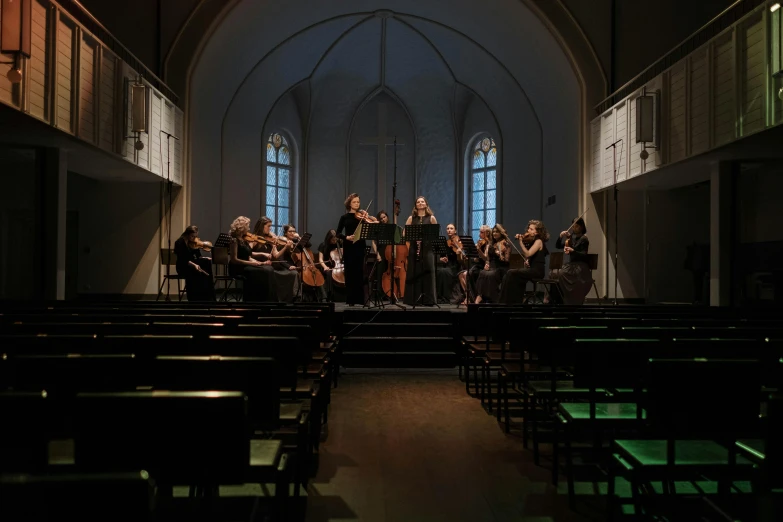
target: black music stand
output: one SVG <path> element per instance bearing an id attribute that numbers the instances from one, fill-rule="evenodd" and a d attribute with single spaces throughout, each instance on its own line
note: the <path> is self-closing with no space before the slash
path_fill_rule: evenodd
<path id="1" fill-rule="evenodd" d="M 294 242 L 295 243 L 291 250 L 291 254 L 296 253 L 303 254 L 303 249 L 309 246 L 309 242 L 312 237 L 312 233 L 304 233 L 299 239 Z M 299 273 L 299 286 L 297 292 L 292 299 L 292 304 L 298 301 L 302 302 L 303 285 L 304 287 L 303 278 L 303 267 L 297 270 Z M 302 266 L 304 266 L 304 259 L 300 257 Z"/>
<path id="2" fill-rule="evenodd" d="M 434 242 L 439 236 L 440 228 L 440 224 L 412 224 L 405 226 L 405 240 L 411 242 L 411 248 L 416 241 L 421 241 L 421 249 L 418 255 L 413 256 L 413 271 L 414 283 L 413 287 L 415 288 L 415 278 L 418 277 L 416 270 L 420 255 L 424 250 L 425 245 Z M 417 298 L 412 306 L 415 308 L 420 303 L 418 302 L 427 296 L 423 291 Z M 437 302 L 437 297 L 436 295 L 432 304 L 440 308 Z M 435 272 L 431 276 L 435 278 Z"/>
<path id="3" fill-rule="evenodd" d="M 383 296 L 378 287 L 376 274 L 378 266 L 377 256 L 381 253 L 377 249 L 373 256 L 371 243 L 366 245 L 366 255 L 372 255 L 372 268 L 368 277 L 368 296 L 363 307 L 374 308 L 384 308 Z M 383 232 L 383 224 L 377 223 L 364 223 L 360 231 L 359 239 L 367 241 L 375 241 L 376 245 Z"/>
<path id="4" fill-rule="evenodd" d="M 472 236 L 468 235 L 459 236 L 463 249 L 463 251 L 468 261 L 466 272 L 466 294 L 467 302 L 472 302 L 475 295 L 475 292 L 471 285 L 470 274 L 471 264 L 470 260 L 478 258 L 480 259 L 480 254 Z"/>
<path id="5" fill-rule="evenodd" d="M 231 238 L 229 234 L 225 233 L 219 233 L 217 240 L 213 243 L 214 247 L 221 247 L 230 248 Z"/>
<path id="6" fill-rule="evenodd" d="M 431 244 L 432 251 L 436 261 L 435 263 L 436 271 L 436 304 L 438 303 L 440 298 L 437 294 L 437 272 L 438 274 L 439 261 L 441 257 L 448 257 L 448 254 L 453 251 L 447 244 L 447 238 L 444 236 L 438 236 Z M 447 300 L 447 304 L 449 304 Z"/>

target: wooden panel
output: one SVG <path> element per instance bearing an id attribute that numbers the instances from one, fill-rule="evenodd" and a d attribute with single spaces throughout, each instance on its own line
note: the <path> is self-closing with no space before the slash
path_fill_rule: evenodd
<path id="1" fill-rule="evenodd" d="M 704 50 L 695 52 L 691 59 L 690 88 L 689 98 L 691 149 L 690 154 L 693 155 L 701 153 L 707 150 L 709 146 L 708 91 L 708 81 L 707 54 Z"/>
<path id="2" fill-rule="evenodd" d="M 151 116 L 150 127 L 151 131 L 150 138 L 150 143 L 151 171 L 159 175 L 162 173 L 161 166 L 161 133 L 160 135 L 162 112 L 161 108 L 162 104 L 162 99 L 155 91 L 151 95 Z"/>
<path id="3" fill-rule="evenodd" d="M 600 190 L 602 185 L 601 168 L 601 117 L 594 119 L 591 123 L 591 149 L 592 155 L 590 179 L 591 180 L 590 189 L 592 191 Z"/>
<path id="4" fill-rule="evenodd" d="M 2 68 L 4 73 L 0 75 L 0 102 L 13 106 L 16 105 L 14 100 L 13 91 L 13 85 L 7 78 L 5 74 L 5 68 Z M 0 25 L 2 22 L 2 4 L 0 4 Z"/>
<path id="5" fill-rule="evenodd" d="M 733 43 L 729 35 L 713 43 L 713 108 L 714 146 L 718 146 L 733 140 L 735 135 L 734 80 L 734 68 Z"/>
<path id="6" fill-rule="evenodd" d="M 608 114 L 603 116 L 602 123 L 602 147 L 603 151 L 602 162 L 603 169 L 602 184 L 602 188 L 608 187 L 614 185 L 614 161 L 615 157 L 613 153 L 613 147 L 608 148 L 615 140 L 614 126 L 615 122 L 614 108 Z"/>
<path id="7" fill-rule="evenodd" d="M 80 98 L 79 115 L 80 119 L 79 132 L 80 137 L 92 143 L 96 142 L 95 128 L 96 114 L 96 65 L 95 61 L 96 53 L 96 43 L 90 37 L 84 37 L 81 42 L 80 65 L 80 85 L 79 94 Z"/>
<path id="8" fill-rule="evenodd" d="M 669 107 L 668 128 L 669 162 L 675 162 L 684 159 L 686 155 L 686 74 L 684 64 L 680 64 L 671 70 L 669 74 Z"/>
<path id="9" fill-rule="evenodd" d="M 180 109 L 175 107 L 172 104 L 175 119 L 174 134 L 180 138 L 179 140 L 174 140 L 173 147 L 173 158 L 172 156 L 173 169 L 176 165 L 174 181 L 181 185 L 183 182 L 183 168 L 182 145 L 184 141 L 184 114 Z"/>
<path id="10" fill-rule="evenodd" d="M 48 28 L 50 12 L 47 8 L 48 3 L 35 0 L 32 5 L 31 44 L 31 56 L 28 63 L 29 81 L 27 88 L 28 106 L 29 114 L 45 121 L 49 119 L 49 56 L 47 50 L 50 40 Z"/>
<path id="11" fill-rule="evenodd" d="M 68 132 L 72 132 L 71 117 L 73 65 L 73 53 L 72 44 L 74 28 L 63 16 L 58 20 L 57 41 L 57 101 L 57 127 Z"/>
<path id="12" fill-rule="evenodd" d="M 633 97 L 628 100 L 630 117 L 629 120 L 629 130 L 628 134 L 629 138 L 628 152 L 630 164 L 630 168 L 629 177 L 633 177 L 641 174 L 641 162 L 640 155 L 642 148 L 642 143 L 636 143 L 636 123 L 637 119 L 636 102 L 636 97 Z"/>
<path id="13" fill-rule="evenodd" d="M 134 79 L 125 74 L 123 78 L 125 93 L 125 100 L 121 103 L 125 103 L 124 112 L 124 121 L 122 122 L 124 131 L 124 136 L 132 136 L 131 129 L 132 109 L 130 99 L 129 84 L 132 83 Z M 122 139 L 123 145 L 123 156 L 129 161 L 136 163 L 134 144 L 135 142 L 133 138 Z M 130 70 L 127 66 L 126 70 Z"/>
<path id="14" fill-rule="evenodd" d="M 101 62 L 100 87 L 100 104 L 99 108 L 100 122 L 100 132 L 99 143 L 100 147 L 106 150 L 114 152 L 114 128 L 115 94 L 115 83 L 116 59 L 111 53 L 104 51 Z"/>
<path id="15" fill-rule="evenodd" d="M 739 72 L 742 79 L 741 118 L 742 134 L 746 135 L 761 130 L 765 127 L 765 65 L 764 61 L 765 55 L 765 46 L 762 16 L 754 17 L 751 22 L 745 26 L 744 30 L 739 32 L 742 36 L 742 43 L 740 47 L 741 55 L 741 67 Z"/>
<path id="16" fill-rule="evenodd" d="M 627 177 L 627 158 L 628 154 L 627 147 L 628 143 L 627 128 L 627 101 L 617 106 L 615 112 L 615 141 L 620 139 L 624 140 L 617 145 L 616 157 L 617 171 L 617 182 L 624 181 Z"/>

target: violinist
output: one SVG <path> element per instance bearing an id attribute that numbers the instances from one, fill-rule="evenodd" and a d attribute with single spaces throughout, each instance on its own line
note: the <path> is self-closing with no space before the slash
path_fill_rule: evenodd
<path id="1" fill-rule="evenodd" d="M 241 276 L 243 280 L 243 298 L 245 302 L 272 301 L 277 301 L 272 279 L 274 271 L 272 267 L 271 253 L 263 252 L 254 252 L 253 248 L 258 248 L 258 243 L 249 234 L 250 220 L 244 216 L 239 216 L 232 223 L 230 229 L 231 242 L 230 247 L 229 274 L 235 277 Z M 265 219 L 271 225 L 271 219 L 262 217 L 262 223 Z"/>
<path id="2" fill-rule="evenodd" d="M 343 240 L 343 252 L 346 294 L 346 303 L 350 306 L 363 304 L 365 300 L 364 283 L 364 269 L 365 241 L 355 234 L 360 222 L 374 222 L 375 218 L 368 215 L 366 211 L 361 210 L 361 203 L 358 193 L 350 193 L 344 203 L 346 213 L 341 216 L 336 230 L 337 238 Z"/>
<path id="3" fill-rule="evenodd" d="M 460 279 L 462 287 L 466 294 L 466 300 L 462 303 L 467 305 L 467 295 L 476 296 L 476 286 L 479 276 L 485 265 L 486 259 L 484 255 L 487 243 L 491 235 L 491 227 L 483 223 L 479 230 L 479 239 L 476 246 L 479 256 L 478 258 L 471 258 L 469 261 L 469 267 L 466 274 L 460 273 Z"/>
<path id="4" fill-rule="evenodd" d="M 212 266 L 211 259 L 207 257 L 202 257 L 200 248 L 198 248 L 201 243 L 198 237 L 198 227 L 194 225 L 189 225 L 175 243 L 174 250 L 176 257 L 176 270 L 178 275 L 185 277 L 186 285 L 187 301 L 214 301 L 215 297 L 212 273 Z"/>
<path id="5" fill-rule="evenodd" d="M 423 304 L 432 305 L 436 303 L 437 296 L 436 287 L 436 279 L 435 258 L 430 243 L 418 242 L 419 244 L 411 243 L 408 254 L 408 272 L 404 297 L 404 304 L 415 305 L 419 296 L 424 295 Z M 437 224 L 437 221 L 427 201 L 423 196 L 418 196 L 410 216 L 406 220 L 406 225 Z"/>
<path id="6" fill-rule="evenodd" d="M 557 290 L 551 294 L 554 302 L 566 304 L 583 304 L 585 298 L 592 286 L 592 275 L 587 260 L 589 245 L 589 240 L 586 234 L 586 226 L 584 221 L 581 217 L 574 220 L 569 230 L 561 232 L 556 244 L 556 248 L 562 248 L 567 257 L 560 271 L 552 271 L 550 278 L 558 280 Z"/>
<path id="7" fill-rule="evenodd" d="M 543 223 L 538 220 L 530 220 L 525 234 L 517 234 L 516 239 L 518 240 L 521 253 L 524 258 L 524 268 L 509 270 L 502 285 L 501 294 L 501 302 L 505 304 L 513 304 L 524 303 L 527 283 L 534 279 L 543 279 L 545 274 L 545 259 L 549 252 L 545 244 L 549 239 L 550 235 Z"/>
<path id="8" fill-rule="evenodd" d="M 496 224 L 492 229 L 484 247 L 483 257 L 485 261 L 484 267 L 479 274 L 476 286 L 476 294 L 475 303 L 486 301 L 495 303 L 499 302 L 500 287 L 510 263 L 511 245 L 504 227 L 500 224 Z"/>
<path id="9" fill-rule="evenodd" d="M 459 237 L 456 232 L 456 225 L 449 223 L 446 228 L 448 252 L 446 256 L 440 257 L 436 265 L 437 267 L 436 281 L 437 293 L 439 302 L 445 302 L 455 304 L 462 302 L 462 292 L 458 277 L 460 271 L 462 256 L 461 252 L 462 248 Z"/>

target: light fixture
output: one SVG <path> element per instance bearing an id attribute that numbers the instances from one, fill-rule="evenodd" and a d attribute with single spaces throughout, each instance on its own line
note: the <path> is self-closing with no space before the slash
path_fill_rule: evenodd
<path id="1" fill-rule="evenodd" d="M 770 7 L 770 12 L 774 12 L 778 10 L 781 6 L 780 3 L 776 3 Z"/>
<path id="2" fill-rule="evenodd" d="M 19 83 L 22 79 L 20 60 L 21 56 L 29 58 L 31 54 L 31 34 L 32 0 L 0 0 L 0 5 L 3 15 L 0 21 L 0 53 L 13 55 L 12 67 L 5 76 L 13 83 Z"/>

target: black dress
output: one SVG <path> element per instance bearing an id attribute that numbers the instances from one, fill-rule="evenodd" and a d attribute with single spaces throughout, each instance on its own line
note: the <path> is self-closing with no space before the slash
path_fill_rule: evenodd
<path id="1" fill-rule="evenodd" d="M 416 242 L 411 242 L 408 255 L 408 264 L 405 287 L 404 303 L 410 305 L 417 304 L 418 297 L 424 294 L 418 304 L 431 305 L 437 303 L 435 257 L 430 242 L 421 242 L 421 254 L 417 257 Z M 417 216 L 412 218 L 412 224 L 432 224 L 431 216 Z"/>
<path id="2" fill-rule="evenodd" d="M 587 261 L 587 257 L 589 246 L 589 240 L 586 235 L 572 235 L 571 240 L 572 253 L 568 255 L 562 267 L 557 273 L 555 278 L 559 280 L 557 286 L 560 295 L 553 295 L 555 301 L 570 305 L 582 305 L 593 284 L 592 274 Z M 564 248 L 564 238 L 557 238 L 556 248 Z M 555 276 L 553 273 L 550 277 Z"/>
<path id="3" fill-rule="evenodd" d="M 443 263 L 439 258 L 436 264 L 437 268 L 436 281 L 437 294 L 439 302 L 453 303 L 457 304 L 462 301 L 462 292 L 458 277 L 460 267 L 458 255 L 450 249 L 447 255 L 447 262 Z"/>
<path id="4" fill-rule="evenodd" d="M 344 241 L 343 256 L 344 266 L 346 297 L 347 305 L 364 304 L 366 298 L 364 288 L 364 275 L 365 241 L 357 239 L 355 242 L 348 241 Z M 345 238 L 354 234 L 360 221 L 356 218 L 354 213 L 346 213 L 341 217 L 336 230 L 338 238 L 345 240 Z"/>
<path id="5" fill-rule="evenodd" d="M 549 253 L 545 245 L 542 240 L 542 248 L 533 255 L 528 260 L 529 267 L 509 270 L 502 284 L 500 302 L 506 304 L 521 304 L 525 302 L 525 294 L 528 281 L 535 279 L 543 279 L 545 275 L 545 265 L 546 257 Z"/>
<path id="6" fill-rule="evenodd" d="M 294 298 L 297 294 L 299 289 L 299 276 L 297 271 L 288 269 L 295 264 L 289 248 L 279 259 L 272 261 L 278 261 L 272 265 L 271 285 L 274 296 L 274 300 L 280 302 L 293 302 Z M 273 247 L 271 243 L 255 246 L 254 251 L 272 254 Z"/>
<path id="7" fill-rule="evenodd" d="M 200 249 L 190 249 L 187 244 L 185 238 L 181 237 L 175 242 L 174 248 L 174 252 L 177 258 L 176 267 L 177 274 L 185 277 L 187 297 L 188 301 L 215 301 L 215 296 L 212 274 L 212 264 L 210 258 L 202 257 Z M 191 260 L 208 273 L 206 275 L 199 272 L 190 264 Z"/>
<path id="8" fill-rule="evenodd" d="M 489 269 L 480 271 L 476 286 L 476 290 L 477 296 L 481 296 L 483 301 L 495 303 L 499 302 L 500 287 L 509 266 L 509 262 L 501 260 L 494 245 L 489 245 L 488 249 Z"/>
<path id="9" fill-rule="evenodd" d="M 272 302 L 277 301 L 277 297 L 273 280 L 274 270 L 270 265 L 256 266 L 237 264 L 229 264 L 229 274 L 235 277 L 240 276 L 243 278 L 243 298 L 245 302 Z M 252 251 L 250 246 L 246 241 L 233 239 L 232 241 L 237 241 L 237 258 L 246 261 L 250 259 Z"/>

